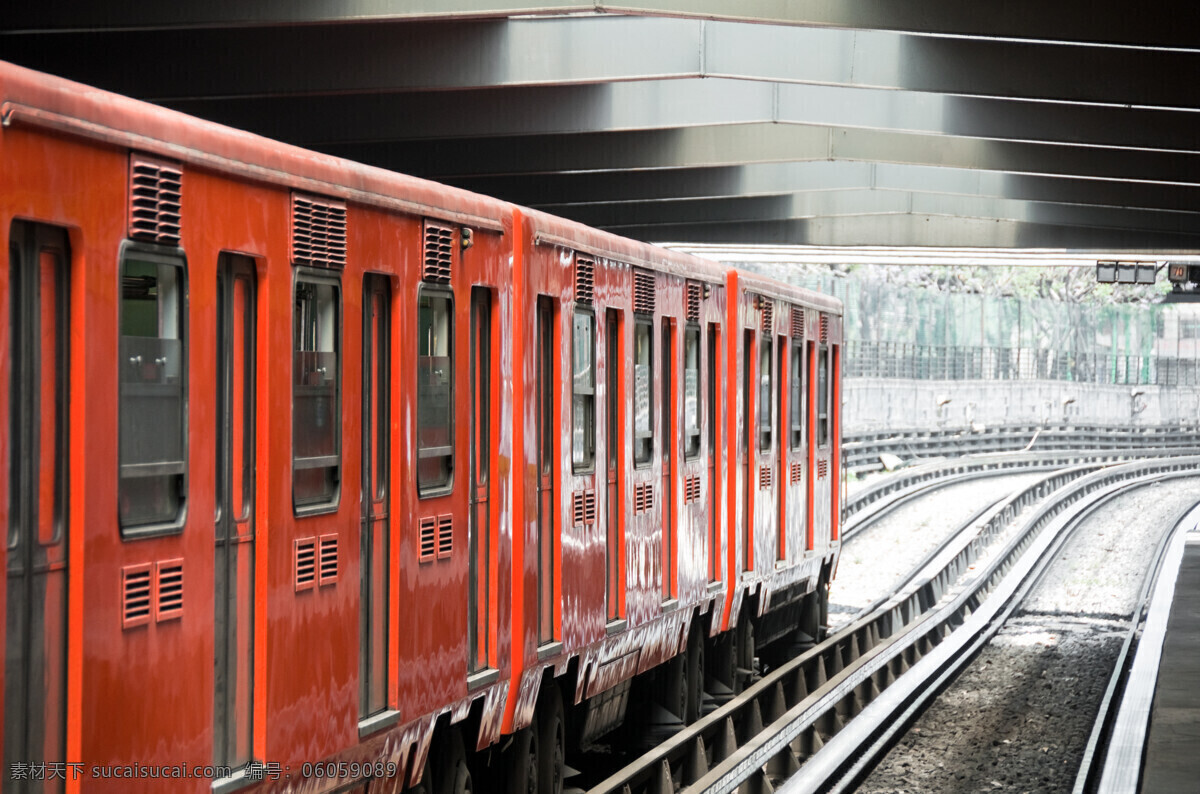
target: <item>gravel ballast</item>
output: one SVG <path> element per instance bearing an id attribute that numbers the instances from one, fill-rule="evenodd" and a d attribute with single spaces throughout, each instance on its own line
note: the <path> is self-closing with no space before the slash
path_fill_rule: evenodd
<path id="1" fill-rule="evenodd" d="M 919 719 L 857 790 L 871 794 L 903 792 L 1070 791 L 1099 705 L 1159 535 L 1200 494 L 1200 480 L 1191 478 L 1150 485 L 1116 498 L 1089 517 L 1014 618 Z"/>

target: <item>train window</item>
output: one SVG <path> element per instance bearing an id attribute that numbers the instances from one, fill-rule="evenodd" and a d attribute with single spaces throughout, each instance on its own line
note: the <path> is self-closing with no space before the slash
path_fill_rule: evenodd
<path id="1" fill-rule="evenodd" d="M 693 459 L 699 456 L 701 443 L 700 415 L 701 415 L 699 384 L 700 375 L 699 368 L 699 350 L 700 332 L 698 327 L 689 327 L 685 330 L 684 347 L 684 446 L 685 458 Z"/>
<path id="2" fill-rule="evenodd" d="M 650 462 L 653 452 L 653 429 L 651 395 L 652 338 L 651 323 L 639 320 L 635 322 L 634 335 L 634 460 L 636 465 L 645 465 Z"/>
<path id="3" fill-rule="evenodd" d="M 793 450 L 801 448 L 803 441 L 803 432 L 805 420 L 803 396 L 804 392 L 805 376 L 803 365 L 803 345 L 799 342 L 794 342 L 791 347 L 790 376 L 789 388 L 790 396 L 789 414 L 790 418 L 790 445 Z"/>
<path id="4" fill-rule="evenodd" d="M 187 420 L 186 289 L 185 264 L 182 257 L 164 255 L 130 247 L 124 253 L 121 271 L 122 285 L 120 316 L 119 517 L 124 537 L 178 529 L 182 524 L 187 489 L 186 440 Z"/>
<path id="5" fill-rule="evenodd" d="M 421 287 L 418 300 L 417 451 L 417 493 L 423 497 L 447 491 L 452 487 L 453 463 L 453 300 L 450 292 Z"/>
<path id="6" fill-rule="evenodd" d="M 758 369 L 759 391 L 757 423 L 759 434 L 759 449 L 763 451 L 771 449 L 772 441 L 773 398 L 772 383 L 772 342 L 770 336 L 764 335 L 760 343 Z"/>
<path id="7" fill-rule="evenodd" d="M 818 408 L 817 421 L 818 447 L 824 447 L 828 445 L 829 437 L 829 417 L 828 413 L 829 381 L 828 347 L 821 345 L 818 352 L 817 393 Z"/>
<path id="8" fill-rule="evenodd" d="M 341 300 L 339 283 L 335 278 L 297 270 L 294 298 L 293 336 L 293 503 L 298 515 L 334 509 L 339 495 L 340 467 L 340 395 Z"/>
<path id="9" fill-rule="evenodd" d="M 591 312 L 577 310 L 574 315 L 572 354 L 572 463 L 575 472 L 590 471 L 594 465 L 596 437 L 595 425 L 595 317 Z"/>

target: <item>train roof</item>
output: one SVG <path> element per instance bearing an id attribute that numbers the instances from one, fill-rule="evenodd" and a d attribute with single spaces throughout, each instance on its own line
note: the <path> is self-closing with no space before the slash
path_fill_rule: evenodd
<path id="1" fill-rule="evenodd" d="M 441 219 L 502 233 L 510 221 L 512 205 L 500 200 L 308 150 L 81 84 L 0 61 L 0 123 L 7 128 L 32 127 L 141 151 L 199 168 L 220 172 L 245 180 L 269 183 L 357 203 Z"/>
<path id="2" fill-rule="evenodd" d="M 843 305 L 840 300 L 832 296 L 782 282 L 759 274 L 739 270 L 739 280 L 746 290 L 776 298 L 793 302 L 831 314 L 843 315 Z"/>

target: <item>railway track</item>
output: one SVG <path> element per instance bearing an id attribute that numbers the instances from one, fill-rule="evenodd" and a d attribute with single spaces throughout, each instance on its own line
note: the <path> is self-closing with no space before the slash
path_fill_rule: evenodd
<path id="1" fill-rule="evenodd" d="M 965 635 L 952 633 L 961 625 L 980 622 L 984 605 L 996 603 L 986 594 L 998 590 L 1025 550 L 1042 537 L 1054 537 L 1076 512 L 1067 508 L 1083 499 L 1088 504 L 1151 478 L 1196 475 L 1200 457 L 1189 456 L 1127 463 L 1103 468 L 1089 462 L 1050 472 L 1030 485 L 972 515 L 931 552 L 887 595 L 859 612 L 847 625 L 808 651 L 767 674 L 738 697 L 677 734 L 589 790 L 593 794 L 660 794 L 740 791 L 767 792 L 804 769 L 793 781 L 818 781 L 805 791 L 848 790 L 839 780 L 855 781 L 870 765 L 861 758 L 863 742 L 881 752 L 895 736 L 879 733 L 898 719 L 893 712 L 881 719 L 851 719 L 874 704 L 905 700 L 929 687 L 905 672 L 924 663 L 939 648 L 966 644 Z M 979 567 L 966 582 L 958 582 L 973 564 Z M 985 564 L 982 559 L 992 545 L 999 549 Z"/>
<path id="2" fill-rule="evenodd" d="M 1103 700 L 1098 711 L 1073 790 L 1073 794 L 1114 794 L 1138 790 L 1142 780 L 1144 752 L 1162 648 L 1176 579 L 1183 553 L 1184 536 L 1200 528 L 1200 502 L 1184 511 L 1161 538 L 1155 550 L 1152 565 L 1139 594 L 1133 620 L 1127 631 Z"/>

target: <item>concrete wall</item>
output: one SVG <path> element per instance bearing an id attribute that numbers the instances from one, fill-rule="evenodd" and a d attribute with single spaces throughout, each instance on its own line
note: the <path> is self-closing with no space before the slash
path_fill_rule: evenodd
<path id="1" fill-rule="evenodd" d="M 844 430 L 849 433 L 882 429 L 966 427 L 973 423 L 986 425 L 1072 421 L 1111 424 L 1154 425 L 1158 424 L 1193 425 L 1200 423 L 1200 389 L 1184 387 L 1109 385 L 1052 381 L 947 381 L 852 378 L 844 382 Z"/>

